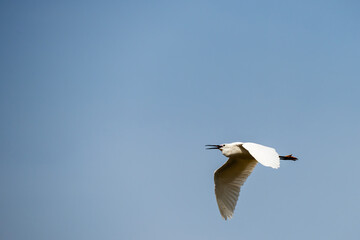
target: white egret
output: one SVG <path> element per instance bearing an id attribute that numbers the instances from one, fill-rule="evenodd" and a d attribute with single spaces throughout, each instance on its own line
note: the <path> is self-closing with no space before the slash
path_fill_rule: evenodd
<path id="1" fill-rule="evenodd" d="M 258 162 L 265 166 L 274 168 L 276 169 L 280 167 L 280 160 L 290 160 L 295 161 L 298 159 L 291 155 L 283 156 L 279 156 L 275 149 L 254 143 L 249 143 L 235 142 L 231 143 L 218 145 L 205 145 L 210 149 L 219 149 L 223 155 L 229 158 L 225 164 L 215 171 L 214 175 L 215 187 L 215 193 L 220 213 L 225 220 L 230 219 L 233 215 L 241 187 L 253 170 Z"/>

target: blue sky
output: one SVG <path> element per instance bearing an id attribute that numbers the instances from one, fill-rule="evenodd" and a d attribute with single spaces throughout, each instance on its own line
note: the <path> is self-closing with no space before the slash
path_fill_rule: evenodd
<path id="1" fill-rule="evenodd" d="M 359 63 L 360 54 L 359 3 L 355 1 L 72 1 L 54 2 L 50 1 L 2 1 L 0 5 L 0 67 L 0 238 L 10 240 L 77 239 L 198 239 L 359 239 L 360 194 L 359 185 L 360 100 Z M 243 187 L 233 219 L 224 222 L 219 214 L 214 194 L 213 172 L 227 160 L 218 151 L 204 151 L 204 144 L 217 144 L 235 141 L 251 141 L 274 147 L 282 154 L 292 153 L 301 160 L 294 162 L 283 162 L 278 171 L 258 165 Z"/>

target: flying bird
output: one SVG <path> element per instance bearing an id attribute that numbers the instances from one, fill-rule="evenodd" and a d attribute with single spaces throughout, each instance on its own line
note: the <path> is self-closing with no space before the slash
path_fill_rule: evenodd
<path id="1" fill-rule="evenodd" d="M 215 187 L 215 193 L 217 202 L 221 216 L 226 220 L 231 218 L 235 209 L 241 187 L 252 172 L 258 162 L 267 167 L 271 167 L 276 169 L 280 167 L 280 160 L 291 160 L 296 162 L 297 158 L 292 156 L 293 155 L 279 156 L 275 149 L 255 143 L 249 143 L 236 142 L 232 143 L 228 143 L 219 145 L 205 145 L 210 149 L 219 149 L 223 155 L 229 158 L 225 164 L 215 171 L 214 175 Z"/>

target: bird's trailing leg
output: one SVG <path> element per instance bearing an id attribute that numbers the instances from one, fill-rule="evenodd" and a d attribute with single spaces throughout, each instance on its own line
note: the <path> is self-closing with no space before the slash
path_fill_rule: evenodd
<path id="1" fill-rule="evenodd" d="M 292 156 L 292 154 L 284 156 L 279 156 L 280 158 L 280 160 L 290 160 L 295 161 L 299 159 L 297 158 Z"/>

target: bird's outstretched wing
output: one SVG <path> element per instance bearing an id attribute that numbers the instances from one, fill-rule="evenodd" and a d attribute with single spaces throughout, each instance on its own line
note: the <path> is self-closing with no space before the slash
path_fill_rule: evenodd
<path id="1" fill-rule="evenodd" d="M 280 160 L 279 155 L 276 151 L 275 149 L 258 144 L 254 143 L 245 143 L 241 145 L 244 148 L 260 163 L 265 166 L 274 168 L 276 169 L 280 167 Z"/>
<path id="2" fill-rule="evenodd" d="M 215 192 L 216 198 L 220 212 L 222 216 L 225 220 L 232 217 L 239 196 L 240 188 L 244 183 L 255 167 L 257 163 L 257 161 L 253 159 L 243 159 L 231 157 L 223 166 L 216 170 L 214 175 L 215 187 Z"/>

